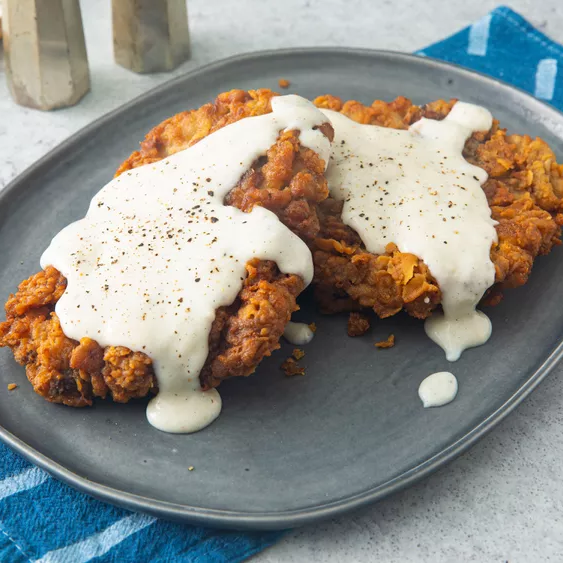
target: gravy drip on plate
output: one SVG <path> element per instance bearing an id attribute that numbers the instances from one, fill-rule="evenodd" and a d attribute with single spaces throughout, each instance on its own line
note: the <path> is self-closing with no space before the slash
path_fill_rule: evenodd
<path id="1" fill-rule="evenodd" d="M 437 372 L 425 378 L 421 383 L 418 390 L 419 396 L 425 408 L 442 406 L 449 403 L 455 399 L 458 391 L 458 385 L 456 377 L 451 372 Z"/>
<path id="2" fill-rule="evenodd" d="M 405 131 L 357 123 L 337 112 L 322 110 L 330 119 L 335 130 L 333 150 L 327 173 L 331 196 L 344 201 L 342 220 L 358 233 L 368 251 L 381 255 L 388 243 L 395 243 L 402 252 L 414 254 L 424 261 L 436 279 L 442 292 L 443 314 L 436 313 L 426 321 L 425 327 L 427 335 L 444 349 L 449 361 L 457 361 L 464 349 L 485 343 L 491 335 L 491 324 L 487 316 L 475 309 L 483 294 L 494 283 L 495 271 L 490 258 L 490 249 L 497 237 L 487 200 L 481 186 L 488 179 L 485 171 L 468 163 L 461 155 L 465 142 L 473 132 L 490 130 L 493 118 L 487 109 L 458 101 L 444 120 L 440 121 L 423 118 Z"/>
<path id="3" fill-rule="evenodd" d="M 245 264 L 253 258 L 275 261 L 282 272 L 297 274 L 310 284 L 313 269 L 311 255 L 306 245 L 278 220 L 275 214 L 259 206 L 247 213 L 223 204 L 224 198 L 256 160 L 272 146 L 282 130 L 299 130 L 301 143 L 315 151 L 328 163 L 330 143 L 316 127 L 326 122 L 326 117 L 305 99 L 291 95 L 272 99 L 272 113 L 244 119 L 220 129 L 189 148 L 152 165 L 147 165 L 122 174 L 107 185 L 93 198 L 85 218 L 68 226 L 57 235 L 41 258 L 41 267 L 54 266 L 68 279 L 68 286 L 55 308 L 64 333 L 75 340 L 86 337 L 96 340 L 101 346 L 122 346 L 145 353 L 152 359 L 160 391 L 149 404 L 146 415 L 153 426 L 166 432 L 194 432 L 211 423 L 221 411 L 221 398 L 215 389 L 203 392 L 198 377 L 208 355 L 208 338 L 217 308 L 231 304 L 241 289 L 246 275 Z"/>
<path id="4" fill-rule="evenodd" d="M 294 345 L 304 345 L 310 343 L 314 337 L 314 333 L 308 325 L 304 323 L 289 321 L 285 328 L 283 336 L 288 342 Z"/>

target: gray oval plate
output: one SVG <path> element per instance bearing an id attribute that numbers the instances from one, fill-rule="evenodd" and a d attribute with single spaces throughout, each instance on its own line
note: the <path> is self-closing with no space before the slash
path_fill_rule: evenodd
<path id="1" fill-rule="evenodd" d="M 306 349 L 306 377 L 286 379 L 278 368 L 292 348 L 286 344 L 250 378 L 229 381 L 220 387 L 224 405 L 222 416 L 211 426 L 196 435 L 171 435 L 158 432 L 145 422 L 145 402 L 123 405 L 99 401 L 94 408 L 78 410 L 50 404 L 34 394 L 8 350 L 0 350 L 0 390 L 13 381 L 21 384 L 16 393 L 0 392 L 0 438 L 29 459 L 73 486 L 108 502 L 170 518 L 211 525 L 240 528 L 286 528 L 337 514 L 377 500 L 416 481 L 462 452 L 502 419 L 544 378 L 563 353 L 563 316 L 553 304 L 563 300 L 561 251 L 538 260 L 528 286 L 508 292 L 502 304 L 488 311 L 494 324 L 493 336 L 486 346 L 467 351 L 459 362 L 449 366 L 442 352 L 426 338 L 421 323 L 402 315 L 376 323 L 370 335 L 354 339 L 346 337 L 346 317 L 320 317 L 305 295 L 299 318 L 318 323 L 318 335 Z M 205 103 L 226 89 L 268 87 L 276 90 L 279 77 L 291 80 L 290 91 L 309 97 L 330 93 L 367 102 L 404 95 L 420 104 L 441 97 L 457 97 L 487 106 L 510 130 L 543 137 L 561 157 L 563 153 L 563 115 L 529 96 L 497 81 L 443 63 L 396 53 L 338 49 L 305 49 L 252 54 L 221 61 L 179 78 L 137 99 L 79 132 L 19 177 L 0 194 L 0 298 L 2 302 L 19 282 L 38 269 L 40 254 L 56 231 L 84 214 L 90 199 L 134 148 L 150 128 L 172 114 Z M 459 381 L 459 395 L 453 403 L 440 409 L 423 409 L 416 393 L 420 381 L 431 372 L 452 369 Z M 392 333 L 397 336 L 397 346 L 388 350 L 375 350 L 373 343 Z"/>

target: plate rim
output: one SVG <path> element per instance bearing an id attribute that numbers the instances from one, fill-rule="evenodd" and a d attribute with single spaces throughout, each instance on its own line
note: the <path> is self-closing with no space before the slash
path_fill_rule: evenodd
<path id="1" fill-rule="evenodd" d="M 72 487 L 103 501 L 131 510 L 148 513 L 161 518 L 215 527 L 251 530 L 272 530 L 294 527 L 333 517 L 378 501 L 423 479 L 467 450 L 514 410 L 545 378 L 563 357 L 563 339 L 529 378 L 500 406 L 485 419 L 451 444 L 420 464 L 384 483 L 351 496 L 327 503 L 293 510 L 248 512 L 197 507 L 154 499 L 131 493 L 92 481 L 66 468 L 35 449 L 0 425 L 0 440 L 31 462 Z M 255 51 L 236 55 L 206 64 L 173 78 L 119 106 L 80 129 L 39 159 L 0 190 L 0 206 L 6 203 L 27 180 L 55 158 L 62 155 L 80 139 L 102 128 L 105 124 L 124 111 L 151 99 L 185 81 L 230 65 L 264 58 L 306 55 L 348 55 L 383 59 L 392 63 L 413 62 L 423 68 L 436 68 L 447 71 L 517 93 L 527 101 L 563 124 L 563 114 L 553 107 L 535 98 L 523 90 L 497 79 L 452 63 L 440 61 L 429 57 L 385 50 L 339 47 L 304 47 Z"/>

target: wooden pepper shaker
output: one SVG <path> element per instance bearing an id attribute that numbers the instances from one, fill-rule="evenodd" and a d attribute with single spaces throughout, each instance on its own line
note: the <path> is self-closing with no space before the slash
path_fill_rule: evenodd
<path id="1" fill-rule="evenodd" d="M 117 63 L 135 72 L 146 73 L 171 70 L 190 57 L 190 43 L 186 0 L 112 0 L 114 55 Z"/>
<path id="2" fill-rule="evenodd" d="M 50 110 L 76 104 L 90 89 L 90 78 L 80 8 L 78 0 L 2 0 L 2 20 L 4 51 L 6 74 L 11 93 L 16 102 L 21 105 L 43 110 Z"/>

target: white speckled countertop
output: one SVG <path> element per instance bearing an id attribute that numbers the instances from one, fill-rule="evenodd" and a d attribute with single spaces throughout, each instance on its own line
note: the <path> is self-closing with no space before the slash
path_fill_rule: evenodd
<path id="1" fill-rule="evenodd" d="M 272 548 L 252 558 L 257 563 L 352 561 L 406 563 L 468 561 L 509 563 L 563 560 L 563 409 L 563 368 L 558 368 L 524 404 L 472 450 L 430 478 L 408 490 L 367 509 L 331 521 L 292 532 Z M 46 114 L 14 105 L 4 81 L 0 79 L 0 188 L 73 132 L 112 109 L 169 78 L 207 62 L 241 52 L 270 48 L 323 45 L 337 45 L 412 51 L 446 36 L 474 21 L 498 4 L 493 0 L 425 0 L 347 0 L 285 0 L 273 3 L 260 0 L 188 0 L 194 58 L 171 74 L 137 76 L 113 64 L 109 0 L 81 0 L 91 70 L 92 90 L 77 107 Z M 550 36 L 557 37 L 563 27 L 563 6 L 560 0 L 514 0 L 509 4 Z"/>

